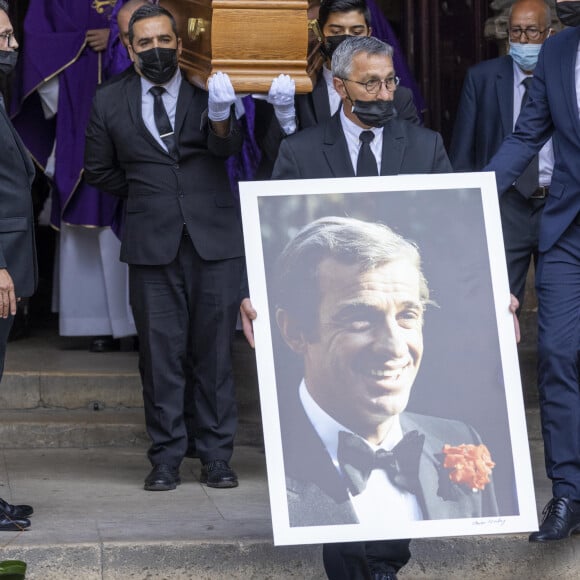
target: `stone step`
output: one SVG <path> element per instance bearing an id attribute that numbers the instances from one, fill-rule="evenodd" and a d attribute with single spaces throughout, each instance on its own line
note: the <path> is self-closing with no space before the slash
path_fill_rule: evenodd
<path id="1" fill-rule="evenodd" d="M 80 348 L 70 339 L 55 336 L 48 331 L 34 337 L 10 343 L 7 354 L 6 367 L 0 388 L 0 409 L 29 409 L 48 408 L 78 410 L 142 408 L 143 403 L 137 353 L 131 352 L 90 353 L 84 348 Z M 234 376 L 240 419 L 260 421 L 259 399 L 254 352 L 239 334 L 234 342 Z"/>
<path id="2" fill-rule="evenodd" d="M 69 410 L 41 408 L 25 410 L 0 410 L 0 448 L 7 449 L 67 448 L 76 447 L 81 449 L 110 446 L 119 447 L 140 447 L 144 449 L 150 443 L 145 429 L 143 409 Z M 235 443 L 261 447 L 263 443 L 261 424 L 257 421 L 240 420 Z"/>
<path id="3" fill-rule="evenodd" d="M 144 492 L 141 482 L 149 467 L 142 451 L 134 448 L 56 449 L 33 449 L 24 454 L 16 450 L 0 450 L 0 494 L 14 503 L 28 501 L 35 506 L 31 529 L 20 534 L 4 533 L 0 539 L 3 559 L 22 559 L 28 563 L 27 580 L 150 580 L 295 579 L 324 580 L 320 546 L 273 547 L 264 454 L 254 447 L 237 446 L 232 462 L 240 477 L 240 487 L 229 490 L 210 489 L 199 484 L 199 461 L 186 459 L 181 468 L 182 484 L 173 492 Z M 527 534 L 412 540 L 412 561 L 400 574 L 401 580 L 434 578 L 482 580 L 494 579 L 517 580 L 555 578 L 578 579 L 580 536 L 550 545 L 529 544 Z M 539 505 L 543 504 L 550 490 L 541 476 L 536 481 Z M 535 464 L 541 453 L 541 442 L 531 442 Z"/>

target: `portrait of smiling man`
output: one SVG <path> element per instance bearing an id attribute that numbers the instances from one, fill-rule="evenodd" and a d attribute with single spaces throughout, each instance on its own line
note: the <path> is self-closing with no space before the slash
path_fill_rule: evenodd
<path id="1" fill-rule="evenodd" d="M 465 484 L 452 482 L 445 464 L 444 446 L 481 445 L 479 434 L 463 422 L 406 412 L 407 404 L 422 360 L 424 310 L 430 302 L 428 285 L 421 269 L 421 258 L 416 246 L 384 225 L 350 218 L 325 217 L 308 224 L 290 241 L 278 259 L 275 272 L 275 319 L 285 343 L 303 359 L 304 376 L 293 397 L 285 397 L 280 413 L 290 526 L 310 526 L 354 523 L 415 521 L 420 520 L 494 516 L 499 514 L 492 480 L 479 490 Z"/>

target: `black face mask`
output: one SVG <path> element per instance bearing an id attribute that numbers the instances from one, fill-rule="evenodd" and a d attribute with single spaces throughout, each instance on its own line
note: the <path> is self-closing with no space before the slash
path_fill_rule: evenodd
<path id="1" fill-rule="evenodd" d="M 153 48 L 136 54 L 138 61 L 139 70 L 145 78 L 156 85 L 168 82 L 176 73 L 178 64 L 177 60 L 177 50 L 168 48 Z"/>
<path id="2" fill-rule="evenodd" d="M 366 101 L 354 100 L 352 110 L 361 122 L 368 126 L 377 127 L 383 127 L 389 121 L 396 117 L 397 113 L 392 100 L 388 101 L 382 100 Z"/>
<path id="3" fill-rule="evenodd" d="M 325 37 L 325 43 L 321 45 L 321 49 L 323 54 L 327 59 L 331 59 L 333 54 L 337 47 L 346 39 L 350 37 L 350 35 L 337 35 Z"/>
<path id="4" fill-rule="evenodd" d="M 559 19 L 565 26 L 575 27 L 580 25 L 580 1 L 567 1 L 565 2 L 558 2 L 556 5 L 556 12 Z"/>
<path id="5" fill-rule="evenodd" d="M 7 75 L 11 73 L 14 69 L 16 65 L 18 58 L 18 51 L 8 51 L 0 50 L 0 74 Z"/>

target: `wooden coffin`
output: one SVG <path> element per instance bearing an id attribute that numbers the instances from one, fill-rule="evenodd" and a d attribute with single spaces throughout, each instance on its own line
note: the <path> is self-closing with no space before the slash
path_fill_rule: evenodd
<path id="1" fill-rule="evenodd" d="M 317 39 L 309 29 L 307 14 L 308 0 L 160 0 L 160 4 L 170 11 L 175 17 L 183 46 L 180 64 L 191 82 L 204 88 L 210 75 L 217 71 L 228 73 L 237 93 L 267 93 L 273 78 L 282 73 L 289 74 L 295 80 L 297 93 L 311 92 L 313 84 L 311 79 L 323 60 L 319 56 Z"/>

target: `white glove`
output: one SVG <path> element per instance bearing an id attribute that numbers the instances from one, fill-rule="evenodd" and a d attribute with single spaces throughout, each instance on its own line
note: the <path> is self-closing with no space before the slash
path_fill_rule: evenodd
<path id="1" fill-rule="evenodd" d="M 295 82 L 289 75 L 281 74 L 273 80 L 266 101 L 273 105 L 276 117 L 284 132 L 288 135 L 296 132 L 296 115 L 294 102 L 295 90 Z"/>
<path id="2" fill-rule="evenodd" d="M 236 96 L 232 84 L 229 77 L 226 73 L 217 72 L 208 79 L 208 116 L 210 120 L 215 122 L 224 121 L 228 119 L 230 115 L 231 106 L 236 102 Z"/>

